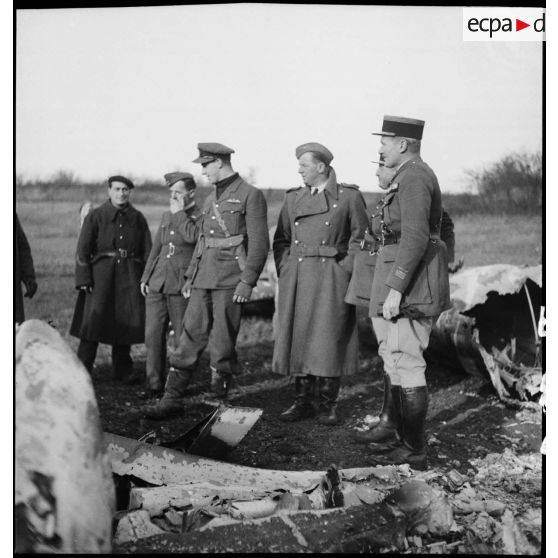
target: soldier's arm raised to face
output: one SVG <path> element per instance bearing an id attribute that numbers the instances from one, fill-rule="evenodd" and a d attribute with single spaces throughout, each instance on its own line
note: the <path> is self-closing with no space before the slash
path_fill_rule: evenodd
<path id="1" fill-rule="evenodd" d="M 85 218 L 79 235 L 76 253 L 75 284 L 76 288 L 93 286 L 93 274 L 92 270 L 91 259 L 98 235 L 98 223 L 96 218 L 96 214 L 93 210 Z"/>
<path id="2" fill-rule="evenodd" d="M 405 178 L 401 178 L 399 190 L 399 201 L 401 213 L 401 237 L 398 247 L 396 258 L 386 281 L 386 285 L 403 294 L 412 280 L 414 272 L 427 250 L 430 234 L 429 220 L 430 216 L 433 186 L 430 177 L 424 172 L 416 168 Z"/>
<path id="3" fill-rule="evenodd" d="M 178 233 L 186 243 L 195 244 L 201 231 L 201 220 L 196 221 L 187 215 L 183 210 L 174 215 L 176 225 Z"/>
<path id="4" fill-rule="evenodd" d="M 243 282 L 254 287 L 262 271 L 266 261 L 269 249 L 269 235 L 267 225 L 267 206 L 265 198 L 262 192 L 258 189 L 254 189 L 247 195 L 245 220 L 246 222 L 247 246 L 246 262 L 245 267 L 241 274 L 240 279 Z"/>
<path id="5" fill-rule="evenodd" d="M 291 226 L 288 212 L 287 199 L 285 198 L 283 205 L 281 209 L 273 241 L 273 249 L 275 264 L 278 277 L 279 276 L 289 254 L 291 242 Z"/>

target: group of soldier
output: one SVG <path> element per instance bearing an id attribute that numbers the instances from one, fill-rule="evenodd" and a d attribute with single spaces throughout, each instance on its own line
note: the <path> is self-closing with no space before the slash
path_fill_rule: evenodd
<path id="1" fill-rule="evenodd" d="M 386 115 L 383 120 L 377 177 L 386 194 L 370 215 L 357 185 L 339 183 L 331 163 L 334 155 L 320 143 L 307 143 L 295 149 L 304 186 L 287 190 L 273 240 L 273 252 L 278 278 L 278 323 L 272 365 L 273 372 L 294 377 L 295 402 L 279 416 L 285 423 L 315 417 L 322 426 L 340 424 L 337 408 L 341 377 L 358 371 L 357 305 L 367 305 L 384 367 L 384 403 L 377 426 L 355 437 L 367 445 L 374 463 L 409 463 L 417 469 L 427 468 L 424 428 L 428 405 L 424 354 L 435 317 L 449 307 L 448 255 L 446 245 L 440 236 L 443 216 L 440 188 L 433 170 L 419 157 L 424 121 Z M 219 143 L 199 143 L 196 162 L 213 188 L 200 210 L 195 204 L 195 181 L 190 173 L 174 172 L 164 176 L 170 192 L 170 208 L 163 215 L 153 242 L 145 217 L 128 202 L 134 185 L 126 176 L 111 176 L 108 181 L 108 200 L 85 217 L 79 238 L 76 257 L 76 287 L 79 291 L 70 333 L 80 339 L 78 357 L 91 372 L 99 342 L 112 345 L 113 374 L 124 383 L 134 379 L 130 345 L 146 341 L 146 397 L 152 400 L 141 409 L 145 417 L 161 420 L 183 412 L 187 387 L 206 347 L 210 357 L 211 393 L 225 400 L 234 376 L 241 372 L 235 347 L 241 322 L 242 304 L 248 301 L 267 260 L 269 248 L 266 199 L 260 190 L 244 181 L 230 164 L 234 150 Z M 168 333 L 172 351 L 166 355 Z"/>

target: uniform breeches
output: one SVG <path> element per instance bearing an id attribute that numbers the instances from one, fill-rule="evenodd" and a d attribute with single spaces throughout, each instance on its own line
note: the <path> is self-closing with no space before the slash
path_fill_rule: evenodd
<path id="1" fill-rule="evenodd" d="M 384 369 L 390 378 L 393 385 L 399 385 L 406 389 L 426 385 L 425 373 L 426 365 L 423 354 L 428 345 L 430 333 L 433 325 L 433 318 L 412 319 L 408 318 L 399 318 L 394 322 L 377 317 L 371 319 L 379 345 L 378 352 L 384 362 Z"/>
<path id="2" fill-rule="evenodd" d="M 146 378 L 148 386 L 153 389 L 160 389 L 164 386 L 167 349 L 166 335 L 168 328 L 169 320 L 171 325 L 173 334 L 170 344 L 176 349 L 182 328 L 182 322 L 188 302 L 181 294 L 149 293 L 146 297 L 146 319 L 145 334 L 146 356 Z"/>
<path id="3" fill-rule="evenodd" d="M 241 305 L 233 302 L 234 289 L 200 289 L 194 288 L 184 317 L 182 330 L 178 347 L 169 358 L 170 365 L 179 369 L 193 369 L 196 365 L 203 350 L 208 347 L 210 358 L 210 366 L 217 371 L 228 374 L 237 374 L 239 370 L 235 345 L 240 326 L 242 309 Z"/>

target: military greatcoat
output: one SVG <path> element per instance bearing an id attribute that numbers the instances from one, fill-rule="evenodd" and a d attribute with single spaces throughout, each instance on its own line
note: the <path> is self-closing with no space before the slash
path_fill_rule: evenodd
<path id="1" fill-rule="evenodd" d="M 352 273 L 354 254 L 359 248 L 359 239 L 363 237 L 367 224 L 366 204 L 357 186 L 337 183 L 335 172 L 332 168 L 325 189 L 313 196 L 305 186 L 287 191 L 275 234 L 273 245 L 276 266 L 279 279 L 278 329 L 273 358 L 273 371 L 282 374 L 309 374 L 325 377 L 336 377 L 357 372 L 358 342 L 355 307 L 343 302 Z"/>
<path id="2" fill-rule="evenodd" d="M 400 306 L 402 316 L 410 318 L 434 317 L 450 307 L 447 252 L 445 243 L 440 238 L 442 211 L 441 191 L 433 170 L 417 156 L 403 163 L 392 180 L 390 191 L 384 200 L 383 211 L 372 220 L 372 234 L 383 239 L 383 245 L 378 256 L 372 286 L 369 315 L 373 318 L 382 316 L 382 307 L 388 293 L 391 288 L 403 294 Z"/>
<path id="3" fill-rule="evenodd" d="M 145 302 L 140 290 L 140 281 L 146 261 L 151 249 L 151 236 L 145 216 L 129 204 L 123 209 L 115 208 L 109 200 L 86 215 L 80 234 L 77 247 L 75 281 L 76 288 L 83 286 L 93 286 L 92 293 L 85 294 L 82 290 L 78 296 L 70 331 L 72 335 L 88 341 L 94 341 L 114 345 L 128 345 L 144 342 L 145 314 Z"/>

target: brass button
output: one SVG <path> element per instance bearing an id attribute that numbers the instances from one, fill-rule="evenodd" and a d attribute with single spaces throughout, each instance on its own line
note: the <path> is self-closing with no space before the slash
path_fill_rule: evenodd
<path id="1" fill-rule="evenodd" d="M 303 260 L 303 258 L 301 257 L 297 259 L 299 260 L 297 261 L 302 262 Z"/>
<path id="2" fill-rule="evenodd" d="M 327 220 L 325 223 L 326 226 L 329 226 L 330 224 L 329 220 L 328 222 Z"/>
<path id="3" fill-rule="evenodd" d="M 337 206 L 338 205 L 334 203 L 333 206 L 333 208 L 336 208 Z"/>
<path id="4" fill-rule="evenodd" d="M 239 256 L 235 256 L 235 259 L 238 260 L 239 258 Z"/>
<path id="5" fill-rule="evenodd" d="M 294 224 L 296 225 L 294 226 L 296 226 L 300 225 L 299 224 L 298 220 L 297 222 L 296 220 Z"/>
<path id="6" fill-rule="evenodd" d="M 213 214 L 211 217 L 212 220 L 215 220 L 216 218 L 215 214 L 214 216 Z"/>
<path id="7" fill-rule="evenodd" d="M 166 257 L 169 258 L 171 257 L 169 253 Z"/>
<path id="8" fill-rule="evenodd" d="M 123 236 L 122 235 L 118 238 L 123 239 Z"/>
<path id="9" fill-rule="evenodd" d="M 172 229 L 170 232 L 170 235 L 174 235 L 174 231 Z"/>
<path id="10" fill-rule="evenodd" d="M 324 258 L 322 258 L 321 261 L 324 262 L 327 260 Z"/>
<path id="11" fill-rule="evenodd" d="M 210 230 L 210 234 L 214 234 L 214 230 Z"/>
<path id="12" fill-rule="evenodd" d="M 340 188 L 339 193 L 343 193 L 343 189 L 341 189 Z"/>
<path id="13" fill-rule="evenodd" d="M 325 239 L 324 241 L 323 239 L 321 242 L 322 245 L 325 245 L 326 243 Z"/>
<path id="14" fill-rule="evenodd" d="M 299 240 L 295 240 L 294 242 L 297 246 L 299 244 Z"/>

